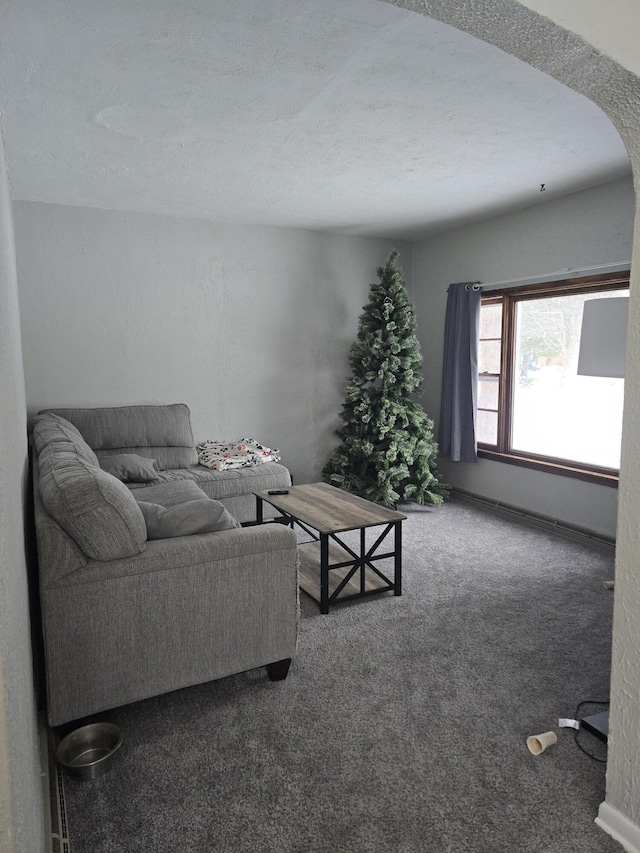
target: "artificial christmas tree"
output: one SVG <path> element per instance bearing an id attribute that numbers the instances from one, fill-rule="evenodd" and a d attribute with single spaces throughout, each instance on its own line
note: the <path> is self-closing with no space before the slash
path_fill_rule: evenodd
<path id="1" fill-rule="evenodd" d="M 360 318 L 357 339 L 350 348 L 349 363 L 353 372 L 346 389 L 346 397 L 341 413 L 343 425 L 337 432 L 342 441 L 332 454 L 323 471 L 323 480 L 335 486 L 389 506 L 403 500 L 440 504 L 448 492 L 436 468 L 437 445 L 433 437 L 433 423 L 412 396 L 420 391 L 422 359 L 419 343 L 415 334 L 415 313 L 405 287 L 401 271 L 396 264 L 398 252 L 393 250 L 384 266 L 378 269 L 379 282 L 371 285 L 368 302 Z"/>

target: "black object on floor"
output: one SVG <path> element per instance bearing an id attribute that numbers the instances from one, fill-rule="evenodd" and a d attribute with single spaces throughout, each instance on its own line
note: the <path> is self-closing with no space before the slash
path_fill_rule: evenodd
<path id="1" fill-rule="evenodd" d="M 589 731 L 598 738 L 606 743 L 608 738 L 608 722 L 609 714 L 607 710 L 584 718 L 580 721 L 581 727 Z"/>

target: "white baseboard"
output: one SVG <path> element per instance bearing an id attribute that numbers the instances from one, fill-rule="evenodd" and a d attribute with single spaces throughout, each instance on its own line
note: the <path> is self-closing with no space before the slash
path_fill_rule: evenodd
<path id="1" fill-rule="evenodd" d="M 640 827 L 632 822 L 620 812 L 606 802 L 600 804 L 598 816 L 595 820 L 595 823 L 615 840 L 621 844 L 628 853 L 640 853 Z"/>
<path id="2" fill-rule="evenodd" d="M 55 748 L 55 738 L 51 729 L 47 726 L 44 713 L 40 712 L 38 722 L 38 726 L 40 746 L 41 774 L 43 786 L 45 821 L 45 833 L 46 853 L 71 853 L 67 824 L 62 773 L 55 760 L 54 754 Z"/>
<path id="3" fill-rule="evenodd" d="M 44 810 L 44 835 L 46 847 L 45 850 L 49 851 L 53 849 L 51 845 L 52 831 L 50 786 L 51 782 L 50 775 L 50 751 L 49 732 L 42 712 L 39 712 L 37 721 L 38 731 L 40 770 Z"/>

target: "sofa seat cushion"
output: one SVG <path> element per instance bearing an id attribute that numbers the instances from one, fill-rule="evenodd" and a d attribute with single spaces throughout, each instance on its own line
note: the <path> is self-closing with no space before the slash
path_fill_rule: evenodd
<path id="1" fill-rule="evenodd" d="M 291 477 L 287 468 L 277 463 L 266 463 L 258 466 L 222 471 L 215 471 L 198 465 L 181 469 L 172 469 L 158 472 L 159 480 L 164 483 L 177 483 L 183 481 L 189 481 L 196 485 L 211 499 L 222 500 L 239 496 L 250 495 L 254 492 L 275 488 L 286 488 L 291 485 Z M 138 500 L 148 500 L 137 493 L 141 487 L 136 484 L 128 484 Z"/>
<path id="2" fill-rule="evenodd" d="M 121 482 L 100 468 L 95 457 L 77 431 L 61 417 L 53 414 L 43 414 L 35 417 L 33 433 L 34 444 L 38 455 L 40 496 L 47 511 L 89 558 L 102 561 L 134 556 L 144 551 L 147 535 L 145 522 L 141 511 L 127 487 Z"/>

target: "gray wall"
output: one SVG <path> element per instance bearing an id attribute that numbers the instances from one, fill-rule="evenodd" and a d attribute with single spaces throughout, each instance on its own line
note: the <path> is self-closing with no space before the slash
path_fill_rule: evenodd
<path id="1" fill-rule="evenodd" d="M 0 564 L 0 853 L 37 853 L 44 850 L 44 815 L 40 776 L 32 666 L 29 607 L 24 534 L 24 519 L 28 472 L 25 390 L 23 374 L 10 197 L 6 175 L 2 139 L 0 135 L 0 387 L 2 391 L 0 410 Z"/>
<path id="2" fill-rule="evenodd" d="M 450 282 L 476 280 L 487 283 L 550 274 L 569 269 L 630 260 L 635 207 L 632 182 L 630 177 L 516 212 L 436 235 L 415 244 L 413 263 L 413 289 L 425 366 L 424 402 L 428 412 L 437 419 L 439 415 L 444 323 L 447 287 Z M 441 467 L 447 481 L 460 488 L 555 518 L 612 537 L 616 534 L 617 491 L 611 488 L 486 460 L 475 463 L 452 463 L 444 460 Z"/>
<path id="3" fill-rule="evenodd" d="M 47 406 L 92 406 L 183 401 L 191 407 L 195 441 L 211 438 L 236 440 L 246 436 L 280 449 L 297 482 L 316 481 L 333 444 L 347 371 L 347 351 L 357 332 L 357 321 L 376 271 L 394 244 L 387 241 L 276 228 L 219 226 L 204 221 L 22 202 L 14 206 L 27 397 L 30 413 Z M 410 247 L 396 244 L 410 277 Z"/>

